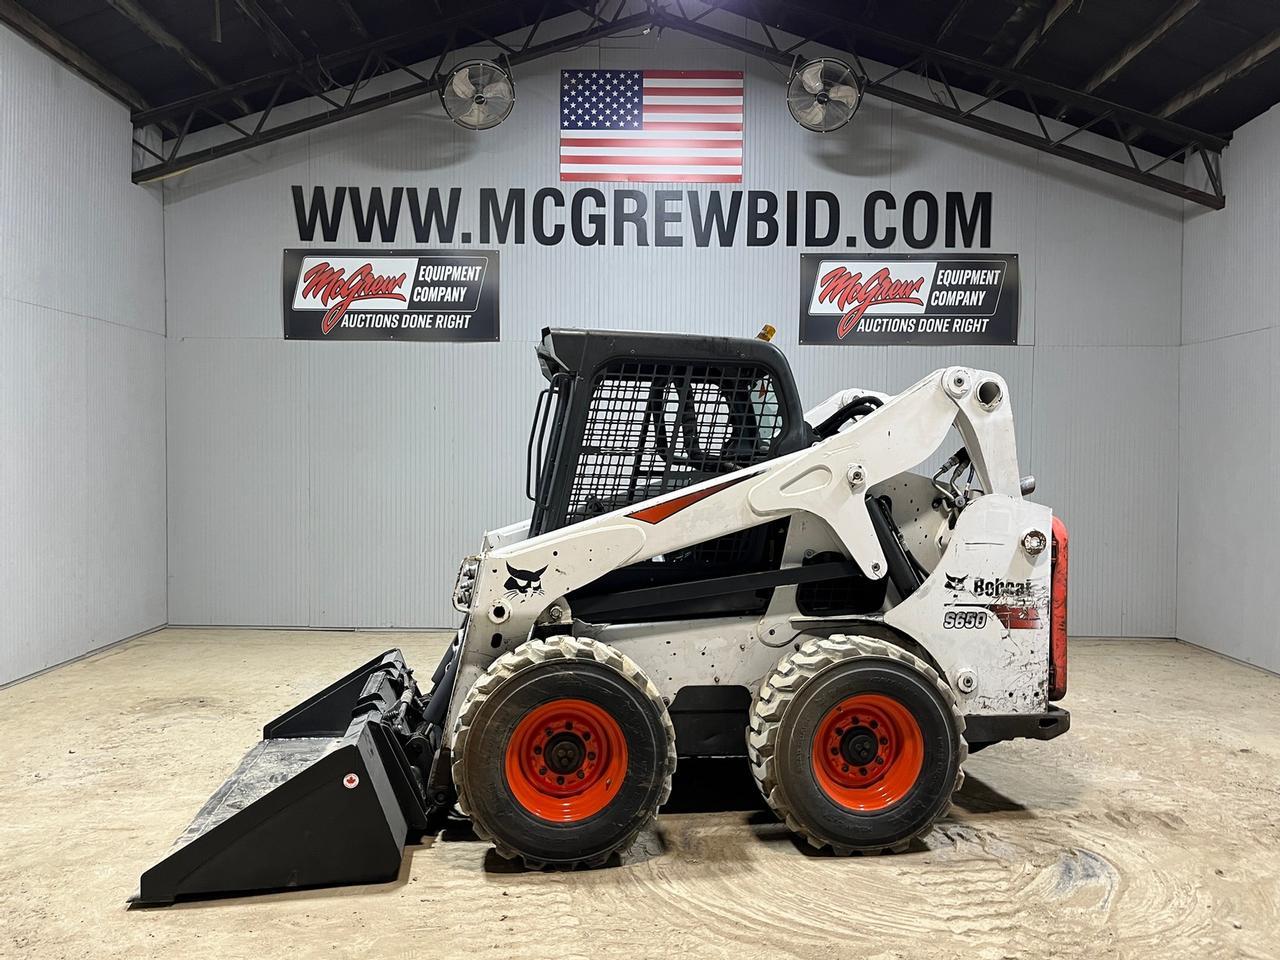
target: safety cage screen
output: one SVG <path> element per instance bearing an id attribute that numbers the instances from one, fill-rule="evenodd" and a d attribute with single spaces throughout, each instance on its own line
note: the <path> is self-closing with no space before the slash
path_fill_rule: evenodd
<path id="1" fill-rule="evenodd" d="M 772 375 L 766 368 L 751 364 L 695 363 L 618 359 L 598 371 L 591 386 L 579 453 L 573 474 L 566 511 L 567 524 L 658 496 L 768 459 L 785 426 Z"/>

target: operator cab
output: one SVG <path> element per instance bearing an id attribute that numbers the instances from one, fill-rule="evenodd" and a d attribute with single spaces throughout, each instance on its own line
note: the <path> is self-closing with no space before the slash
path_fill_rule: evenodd
<path id="1" fill-rule="evenodd" d="M 793 376 L 783 352 L 763 339 L 547 328 L 536 351 L 548 385 L 539 398 L 529 442 L 527 493 L 533 504 L 530 535 L 537 535 L 798 450 L 812 442 Z"/>
<path id="2" fill-rule="evenodd" d="M 536 352 L 548 384 L 539 397 L 528 445 L 527 494 L 533 502 L 531 537 L 800 450 L 843 423 L 847 415 L 814 428 L 807 423 L 789 363 L 777 347 L 763 339 L 548 328 Z M 782 518 L 612 571 L 569 597 L 576 616 L 599 622 L 632 622 L 763 614 L 774 590 L 755 582 L 738 585 L 727 579 L 780 569 L 790 521 Z M 884 601 L 884 585 L 846 568 L 830 579 L 805 578 L 797 597 L 803 613 L 878 611 Z M 696 582 L 725 587 L 678 598 L 660 588 Z M 804 563 L 833 564 L 851 566 L 840 554 L 821 553 Z"/>

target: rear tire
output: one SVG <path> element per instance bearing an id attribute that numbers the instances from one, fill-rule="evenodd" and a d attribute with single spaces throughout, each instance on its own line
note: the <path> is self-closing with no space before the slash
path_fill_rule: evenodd
<path id="1" fill-rule="evenodd" d="M 752 771 L 764 797 L 777 816 L 815 848 L 829 847 L 837 854 L 899 852 L 928 830 L 948 810 L 953 792 L 964 782 L 961 766 L 965 758 L 964 719 L 949 687 L 927 663 L 895 645 L 865 637 L 834 636 L 809 640 L 781 659 L 759 689 L 751 713 L 748 743 Z"/>
<path id="2" fill-rule="evenodd" d="M 477 835 L 492 842 L 498 854 L 536 869 L 548 866 L 597 866 L 630 847 L 669 796 L 676 762 L 675 731 L 657 688 L 631 660 L 611 646 L 588 639 L 560 636 L 526 642 L 494 661 L 465 696 L 454 731 L 452 774 L 461 810 L 470 817 Z"/>

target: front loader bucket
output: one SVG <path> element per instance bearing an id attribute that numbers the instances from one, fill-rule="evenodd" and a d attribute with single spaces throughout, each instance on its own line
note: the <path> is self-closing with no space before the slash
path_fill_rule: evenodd
<path id="1" fill-rule="evenodd" d="M 429 763 L 433 745 L 420 716 L 423 701 L 399 650 L 391 649 L 269 723 L 260 742 L 202 808 L 167 857 L 143 873 L 133 904 L 164 905 L 179 899 L 294 888 L 387 881 L 398 876 L 406 836 L 427 826 L 421 763 Z"/>

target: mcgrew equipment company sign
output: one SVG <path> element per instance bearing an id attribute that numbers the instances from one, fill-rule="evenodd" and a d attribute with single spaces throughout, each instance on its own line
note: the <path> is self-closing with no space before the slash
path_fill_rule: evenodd
<path id="1" fill-rule="evenodd" d="M 979 254 L 943 256 L 881 254 L 860 256 L 801 255 L 800 343 L 804 344 L 1016 344 L 1019 309 L 1018 264 L 1017 254 Z"/>
<path id="2" fill-rule="evenodd" d="M 499 337 L 498 278 L 498 253 L 494 251 L 421 250 L 285 249 L 284 254 L 284 337 L 290 339 L 498 341 Z"/>

